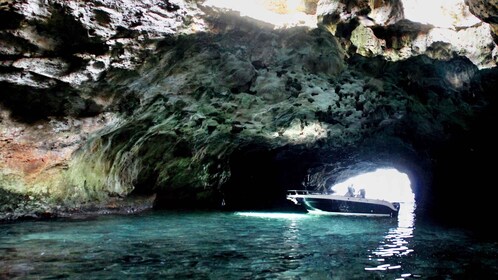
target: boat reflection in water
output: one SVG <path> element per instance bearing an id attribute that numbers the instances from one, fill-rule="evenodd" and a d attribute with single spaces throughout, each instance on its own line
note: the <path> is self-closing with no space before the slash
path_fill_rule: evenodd
<path id="1" fill-rule="evenodd" d="M 400 210 L 398 216 L 398 227 L 389 229 L 383 240 L 379 243 L 378 247 L 370 251 L 368 258 L 372 262 L 372 266 L 365 267 L 365 270 L 370 271 L 375 271 L 396 270 L 401 269 L 401 261 L 400 257 L 406 256 L 415 251 L 408 246 L 413 236 L 413 232 L 415 219 L 414 209 L 415 211 L 415 203 L 401 203 Z M 408 273 L 402 273 L 400 277 L 418 276 Z"/>
<path id="2" fill-rule="evenodd" d="M 374 227 L 388 224 L 392 225 L 385 229 L 386 233 L 376 248 L 368 250 L 368 260 L 364 268 L 365 271 L 391 271 L 399 277 L 403 278 L 411 276 L 417 277 L 417 274 L 407 273 L 406 267 L 402 268 L 402 264 L 405 262 L 404 257 L 415 251 L 409 245 L 413 236 L 413 232 L 415 220 L 415 201 L 406 201 L 397 203 L 379 199 L 365 198 L 364 194 L 355 196 L 353 188 L 349 188 L 348 193 L 342 195 L 316 193 L 304 190 L 288 190 L 287 199 L 298 205 L 302 206 L 311 214 L 349 216 L 385 217 L 389 220 L 382 219 L 378 220 L 374 218 L 366 220 L 361 220 L 364 227 Z M 358 218 L 351 218 L 352 225 L 359 222 Z M 396 222 L 397 226 L 392 227 Z"/>

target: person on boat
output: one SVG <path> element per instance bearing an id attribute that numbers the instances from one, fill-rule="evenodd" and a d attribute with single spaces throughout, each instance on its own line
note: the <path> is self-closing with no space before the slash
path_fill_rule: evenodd
<path id="1" fill-rule="evenodd" d="M 366 192 L 364 188 L 363 188 L 359 190 L 359 193 L 357 197 L 361 198 L 365 198 L 366 194 Z"/>
<path id="2" fill-rule="evenodd" d="M 348 190 L 346 194 L 344 195 L 347 197 L 354 197 L 355 195 L 354 196 L 355 190 L 354 188 L 351 184 L 349 187 L 348 185 Z"/>

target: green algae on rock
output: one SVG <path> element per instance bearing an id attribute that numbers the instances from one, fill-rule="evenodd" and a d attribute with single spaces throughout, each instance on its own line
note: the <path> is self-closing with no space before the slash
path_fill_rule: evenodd
<path id="1" fill-rule="evenodd" d="M 407 22 L 393 5 L 391 14 L 379 14 L 382 7 L 368 5 L 336 7 L 346 1 L 319 1 L 318 11 L 328 15 L 343 14 L 352 9 L 358 12 L 348 23 L 331 16 L 315 29 L 297 27 L 282 29 L 235 14 L 200 7 L 193 1 L 175 1 L 175 6 L 154 6 L 152 2 L 141 2 L 133 9 L 123 0 L 114 6 L 105 1 L 83 7 L 74 1 L 16 3 L 9 12 L 19 23 L 3 26 L 0 35 L 12 39 L 2 53 L 6 58 L 0 74 L 0 82 L 9 93 L 0 97 L 0 188 L 8 198 L 2 205 L 6 212 L 18 211 L 11 206 L 32 196 L 37 206 L 16 208 L 28 215 L 42 209 L 48 213 L 59 206 L 62 211 L 92 205 L 99 207 L 138 196 L 155 197 L 156 208 L 217 207 L 223 204 L 233 207 L 271 206 L 287 188 L 300 188 L 307 177 L 315 187 L 324 189 L 347 176 L 389 165 L 398 165 L 418 182 L 413 188 L 421 201 L 430 200 L 434 169 L 445 172 L 439 163 L 451 153 L 442 149 L 447 142 L 463 148 L 461 140 L 487 122 L 482 120 L 496 100 L 492 93 L 495 70 L 478 70 L 493 65 L 492 49 L 496 49 L 484 24 L 451 30 L 452 34 L 480 38 L 480 50 L 460 52 L 466 45 L 435 41 L 429 46 L 415 44 L 421 35 L 424 41 L 434 29 L 426 24 Z M 60 30 L 59 21 L 77 28 L 78 47 L 50 32 Z M 364 14 L 377 13 L 376 24 L 370 25 L 365 21 Z M 257 192 L 266 193 L 266 197 L 247 202 L 248 195 Z M 325 2 L 337 4 L 333 10 L 323 10 Z M 31 5 L 42 7 L 28 16 Z M 143 15 L 134 23 L 133 10 Z M 41 33 L 51 35 L 47 42 L 41 40 Z M 123 18 L 113 9 L 123 9 Z M 42 56 L 32 60 L 30 52 Z M 162 21 L 151 15 L 159 14 Z"/>

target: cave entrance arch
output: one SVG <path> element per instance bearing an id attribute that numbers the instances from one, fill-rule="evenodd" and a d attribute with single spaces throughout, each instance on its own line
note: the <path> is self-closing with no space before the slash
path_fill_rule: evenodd
<path id="1" fill-rule="evenodd" d="M 374 199 L 381 199 L 394 202 L 411 203 L 415 203 L 415 196 L 410 179 L 408 175 L 394 168 L 377 168 L 376 170 L 360 174 L 349 178 L 330 187 L 330 191 L 339 194 L 344 194 L 348 191 L 348 187 L 351 186 L 357 191 L 364 189 L 366 192 L 366 197 Z"/>
<path id="2" fill-rule="evenodd" d="M 362 188 L 365 190 L 365 196 L 368 198 L 385 200 L 400 203 L 400 210 L 398 218 L 398 226 L 408 228 L 413 227 L 416 207 L 416 200 L 414 186 L 413 184 L 409 175 L 393 167 L 384 167 L 355 175 L 332 185 L 328 190 L 339 195 L 345 194 L 351 185 L 358 194 Z"/>

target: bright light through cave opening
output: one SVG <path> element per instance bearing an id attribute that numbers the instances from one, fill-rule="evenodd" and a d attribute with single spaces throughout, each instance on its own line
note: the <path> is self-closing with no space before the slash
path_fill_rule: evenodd
<path id="1" fill-rule="evenodd" d="M 386 169 L 378 169 L 373 172 L 365 173 L 348 179 L 331 187 L 331 190 L 340 195 L 347 193 L 349 185 L 353 187 L 357 193 L 361 189 L 365 189 L 366 194 L 366 198 L 377 199 L 381 199 L 393 202 L 411 203 L 415 203 L 415 196 L 412 189 L 410 180 L 407 175 L 393 168 Z"/>
<path id="2" fill-rule="evenodd" d="M 307 26 L 313 28 L 317 28 L 317 20 L 316 15 L 309 15 L 304 12 L 304 1 L 300 0 L 253 0 L 249 1 L 245 0 L 207 0 L 203 5 L 205 6 L 231 10 L 239 12 L 241 16 L 245 16 L 251 18 L 274 25 L 277 28 L 284 28 L 296 26 Z"/>

